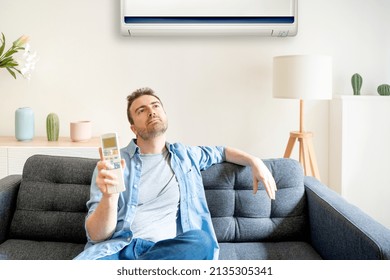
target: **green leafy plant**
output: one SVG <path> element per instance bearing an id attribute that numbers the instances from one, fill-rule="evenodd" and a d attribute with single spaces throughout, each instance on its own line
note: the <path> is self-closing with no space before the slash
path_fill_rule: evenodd
<path id="1" fill-rule="evenodd" d="M 24 35 L 20 37 L 15 41 L 14 41 L 12 45 L 9 49 L 5 51 L 6 42 L 5 37 L 3 33 L 1 33 L 2 35 L 0 39 L 0 68 L 6 68 L 9 73 L 16 79 L 16 72 L 25 77 L 26 78 L 30 78 L 30 72 L 34 69 L 36 61 L 37 61 L 36 54 L 31 52 L 30 47 L 27 43 L 30 38 Z M 14 58 L 15 54 L 23 50 L 24 52 L 22 58 L 20 62 Z M 18 67 L 22 67 L 21 69 Z"/>

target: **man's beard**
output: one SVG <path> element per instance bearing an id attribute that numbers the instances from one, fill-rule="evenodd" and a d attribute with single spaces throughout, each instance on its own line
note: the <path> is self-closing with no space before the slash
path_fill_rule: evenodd
<path id="1" fill-rule="evenodd" d="M 167 122 L 164 123 L 160 118 L 160 121 L 150 126 L 148 126 L 144 129 L 140 129 L 136 127 L 135 128 L 137 134 L 142 140 L 147 141 L 159 136 L 165 133 L 168 127 L 168 126 Z"/>

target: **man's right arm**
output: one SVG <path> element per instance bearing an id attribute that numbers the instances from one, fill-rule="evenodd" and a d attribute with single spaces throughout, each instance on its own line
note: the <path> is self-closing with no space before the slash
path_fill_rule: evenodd
<path id="1" fill-rule="evenodd" d="M 89 236 L 92 241 L 97 242 L 103 241 L 111 237 L 115 230 L 117 222 L 117 216 L 119 193 L 113 194 L 107 193 L 107 187 L 116 184 L 116 176 L 108 170 L 108 163 L 104 161 L 99 161 L 97 165 L 97 171 L 96 184 L 102 194 L 102 197 L 98 204 L 96 208 L 88 217 L 86 221 L 86 228 Z M 124 168 L 124 161 L 122 161 L 122 165 Z"/>
<path id="2" fill-rule="evenodd" d="M 119 194 L 115 194 L 108 197 L 104 195 L 98 205 L 94 212 L 90 215 L 86 221 L 86 227 L 89 236 L 94 242 L 98 242 L 103 241 L 111 237 L 115 230 L 117 221 L 117 210 L 118 198 Z"/>

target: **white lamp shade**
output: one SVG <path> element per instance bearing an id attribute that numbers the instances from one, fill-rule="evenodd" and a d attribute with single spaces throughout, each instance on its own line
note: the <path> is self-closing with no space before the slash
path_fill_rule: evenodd
<path id="1" fill-rule="evenodd" d="M 274 57 L 273 64 L 273 97 L 277 98 L 300 99 L 332 99 L 332 59 L 330 56 L 310 55 L 291 55 L 289 56 L 280 56 Z"/>

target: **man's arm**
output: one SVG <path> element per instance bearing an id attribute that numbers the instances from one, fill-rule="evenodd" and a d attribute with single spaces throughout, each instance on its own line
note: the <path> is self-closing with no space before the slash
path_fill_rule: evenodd
<path id="1" fill-rule="evenodd" d="M 96 184 L 99 189 L 102 193 L 102 197 L 98 205 L 92 214 L 87 218 L 86 223 L 86 227 L 89 236 L 92 240 L 96 242 L 105 240 L 109 238 L 114 232 L 116 227 L 117 221 L 117 217 L 119 193 L 111 194 L 108 193 L 107 188 L 112 185 L 117 185 L 116 176 L 108 170 L 109 168 L 109 163 L 103 160 L 100 147 L 99 152 L 102 160 L 98 162 L 97 167 L 98 173 L 96 179 Z M 124 168 L 126 163 L 122 159 L 122 168 Z"/>
<path id="2" fill-rule="evenodd" d="M 102 198 L 94 212 L 89 216 L 86 222 L 86 228 L 90 237 L 94 242 L 98 242 L 103 241 L 111 237 L 115 230 L 117 221 L 117 210 L 118 198 L 119 194 L 113 194 L 108 197 L 104 194 Z"/>
<path id="3" fill-rule="evenodd" d="M 266 192 L 271 199 L 275 199 L 275 191 L 277 190 L 275 181 L 270 171 L 265 165 L 262 160 L 256 157 L 237 149 L 229 147 L 225 147 L 225 153 L 226 161 L 237 164 L 245 166 L 250 166 L 252 170 L 253 178 L 253 192 L 256 193 L 258 189 L 258 184 L 260 180 L 264 184 Z"/>

